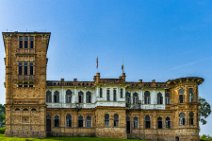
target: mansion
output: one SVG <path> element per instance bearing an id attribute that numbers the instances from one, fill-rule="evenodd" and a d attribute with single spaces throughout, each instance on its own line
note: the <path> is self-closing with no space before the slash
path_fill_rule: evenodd
<path id="1" fill-rule="evenodd" d="M 51 32 L 3 32 L 3 37 L 6 56 L 5 57 L 5 65 L 6 73 L 5 77 L 6 99 L 6 127 L 5 136 L 36 137 L 42 138 L 48 136 L 91 136 L 113 138 L 135 138 L 158 141 L 199 141 L 198 88 L 198 87 L 205 79 L 198 77 L 187 77 L 168 80 L 164 82 L 157 82 L 153 80 L 150 82 L 144 82 L 141 80 L 134 82 L 126 81 L 126 75 L 124 69 L 120 76 L 116 78 L 102 78 L 99 72 L 96 73 L 91 81 L 80 81 L 76 79 L 67 82 L 63 77 L 61 80 L 46 80 L 47 58 L 47 53 Z"/>

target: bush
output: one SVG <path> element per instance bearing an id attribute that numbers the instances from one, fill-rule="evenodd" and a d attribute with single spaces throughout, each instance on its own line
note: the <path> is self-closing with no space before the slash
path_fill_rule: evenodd
<path id="1" fill-rule="evenodd" d="M 0 128 L 0 134 L 4 134 L 5 130 L 5 127 L 1 127 L 3 128 Z"/>
<path id="2" fill-rule="evenodd" d="M 200 139 L 202 141 L 212 141 L 212 137 L 208 135 L 203 134 Z"/>

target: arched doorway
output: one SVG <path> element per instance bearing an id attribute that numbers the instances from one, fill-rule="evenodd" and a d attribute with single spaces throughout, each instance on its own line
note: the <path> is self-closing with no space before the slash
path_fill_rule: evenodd
<path id="1" fill-rule="evenodd" d="M 175 139 L 175 141 L 180 141 L 179 137 L 177 136 Z"/>

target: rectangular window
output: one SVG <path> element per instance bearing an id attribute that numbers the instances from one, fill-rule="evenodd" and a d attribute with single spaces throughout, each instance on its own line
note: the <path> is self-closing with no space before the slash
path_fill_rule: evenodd
<path id="1" fill-rule="evenodd" d="M 23 48 L 23 37 L 21 35 L 19 38 L 19 48 Z"/>
<path id="2" fill-rule="evenodd" d="M 24 48 L 28 48 L 28 37 L 24 37 Z"/>
<path id="3" fill-rule="evenodd" d="M 30 66 L 30 75 L 31 75 L 35 74 L 33 72 L 33 63 L 31 61 Z"/>
<path id="4" fill-rule="evenodd" d="M 31 49 L 34 48 L 34 39 L 31 35 L 30 37 L 30 47 Z"/>
<path id="5" fill-rule="evenodd" d="M 19 62 L 18 65 L 18 75 L 22 75 L 22 62 Z"/>
<path id="6" fill-rule="evenodd" d="M 113 89 L 113 101 L 117 101 L 117 94 L 116 96 L 117 92 L 116 94 L 116 89 Z"/>
<path id="7" fill-rule="evenodd" d="M 107 101 L 110 101 L 110 89 L 107 89 Z"/>
<path id="8" fill-rule="evenodd" d="M 102 98 L 102 88 L 100 88 L 100 98 Z"/>
<path id="9" fill-rule="evenodd" d="M 28 75 L 28 62 L 24 62 L 24 75 Z"/>
<path id="10" fill-rule="evenodd" d="M 120 98 L 123 98 L 123 89 L 121 87 L 120 92 Z"/>

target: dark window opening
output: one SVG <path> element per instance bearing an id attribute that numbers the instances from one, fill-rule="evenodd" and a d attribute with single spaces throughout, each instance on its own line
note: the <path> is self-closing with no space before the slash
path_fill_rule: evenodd
<path id="1" fill-rule="evenodd" d="M 31 49 L 34 48 L 34 42 L 33 37 L 30 37 L 30 47 Z"/>
<path id="2" fill-rule="evenodd" d="M 59 103 L 59 93 L 60 92 L 56 91 L 54 93 L 54 103 Z"/>
<path id="3" fill-rule="evenodd" d="M 56 115 L 54 119 L 54 125 L 55 127 L 59 127 L 59 116 Z"/>
<path id="4" fill-rule="evenodd" d="M 107 89 L 107 101 L 110 101 L 110 89 Z"/>
<path id="5" fill-rule="evenodd" d="M 86 103 L 91 103 L 91 92 L 88 91 L 86 94 Z"/>
<path id="6" fill-rule="evenodd" d="M 66 127 L 72 127 L 72 118 L 70 114 L 69 113 L 66 117 Z"/>
<path id="7" fill-rule="evenodd" d="M 28 48 L 28 37 L 25 37 L 24 40 L 24 47 L 25 49 Z"/>
<path id="8" fill-rule="evenodd" d="M 18 75 L 22 75 L 22 62 L 19 62 L 18 65 Z"/>
<path id="9" fill-rule="evenodd" d="M 100 89 L 100 98 L 102 98 L 103 93 L 101 92 L 103 92 L 101 87 Z"/>
<path id="10" fill-rule="evenodd" d="M 113 89 L 113 101 L 117 101 L 117 96 L 116 89 Z"/>
<path id="11" fill-rule="evenodd" d="M 19 38 L 19 48 L 23 48 L 23 37 L 21 35 Z"/>
<path id="12" fill-rule="evenodd" d="M 166 128 L 171 128 L 171 122 L 169 117 L 167 117 L 166 120 Z"/>
<path id="13" fill-rule="evenodd" d="M 146 115 L 148 116 L 145 116 L 145 128 L 147 129 L 151 128 L 150 116 Z"/>
<path id="14" fill-rule="evenodd" d="M 30 75 L 31 75 L 35 74 L 33 72 L 33 63 L 30 63 Z"/>
<path id="15" fill-rule="evenodd" d="M 160 116 L 157 120 L 158 125 L 158 129 L 162 129 L 163 127 L 162 122 L 162 118 Z"/>
<path id="16" fill-rule="evenodd" d="M 109 114 L 105 114 L 105 127 L 109 127 Z"/>
<path id="17" fill-rule="evenodd" d="M 194 114 L 195 113 L 191 112 L 189 114 L 189 125 L 194 125 Z"/>
<path id="18" fill-rule="evenodd" d="M 158 93 L 157 96 L 157 104 L 163 104 L 163 97 L 161 93 Z"/>
<path id="19" fill-rule="evenodd" d="M 78 118 L 78 127 L 83 127 L 83 118 L 84 117 L 80 116 Z"/>
<path id="20" fill-rule="evenodd" d="M 119 122 L 119 118 L 118 114 L 115 114 L 114 117 L 114 127 L 118 127 Z"/>
<path id="21" fill-rule="evenodd" d="M 24 75 L 28 75 L 28 63 L 26 62 L 24 62 Z"/>
<path id="22" fill-rule="evenodd" d="M 123 89 L 121 87 L 120 92 L 120 98 L 123 98 Z"/>
<path id="23" fill-rule="evenodd" d="M 138 117 L 134 117 L 133 122 L 133 128 L 138 128 Z"/>
<path id="24" fill-rule="evenodd" d="M 145 91 L 144 96 L 144 104 L 150 104 L 150 92 L 149 91 Z"/>
<path id="25" fill-rule="evenodd" d="M 78 94 L 78 101 L 79 103 L 83 103 L 83 98 L 84 100 L 83 96 L 83 92 L 81 90 Z"/>

